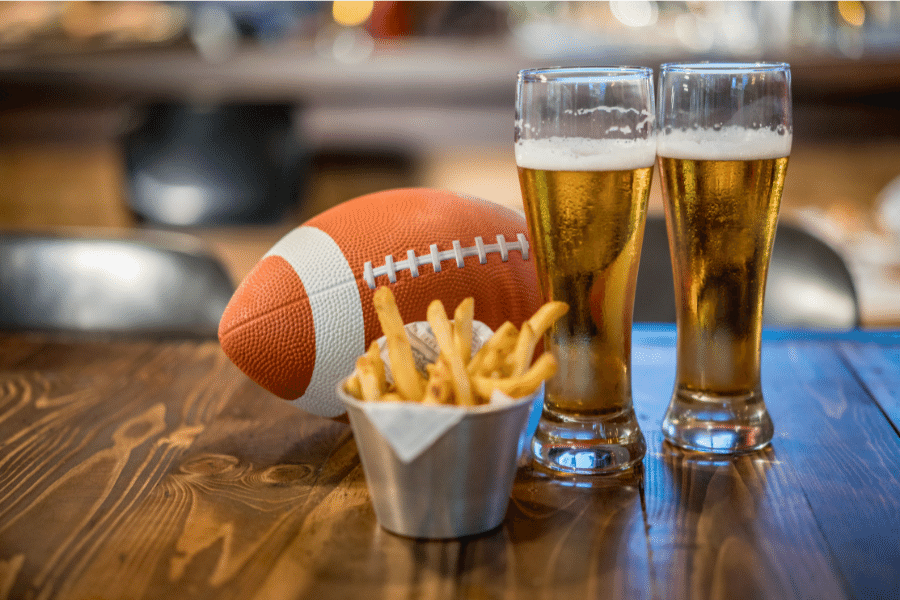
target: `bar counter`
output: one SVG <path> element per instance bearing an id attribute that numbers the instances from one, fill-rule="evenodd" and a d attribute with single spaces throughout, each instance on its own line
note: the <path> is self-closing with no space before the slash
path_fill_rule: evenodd
<path id="1" fill-rule="evenodd" d="M 639 324 L 633 339 L 634 400 L 649 447 L 641 468 L 616 477 L 561 479 L 547 477 L 522 460 L 504 524 L 486 534 L 452 541 L 424 541 L 395 536 L 378 527 L 349 425 L 311 416 L 259 388 L 231 365 L 215 341 L 82 338 L 26 333 L 0 333 L 0 598 L 138 599 L 143 598 L 604 598 L 895 598 L 900 573 L 900 333 L 856 331 L 842 334 L 767 329 L 763 346 L 763 390 L 777 431 L 773 443 L 763 451 L 735 458 L 686 453 L 662 442 L 659 426 L 674 383 L 674 327 Z"/>

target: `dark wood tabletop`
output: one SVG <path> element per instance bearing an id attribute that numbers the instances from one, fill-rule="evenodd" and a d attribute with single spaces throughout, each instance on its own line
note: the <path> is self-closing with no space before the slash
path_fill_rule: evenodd
<path id="1" fill-rule="evenodd" d="M 231 364 L 214 341 L 75 339 L 33 334 L 0 334 L 0 598 L 138 599 L 143 598 L 564 598 L 897 598 L 900 575 L 900 333 L 817 334 L 797 331 L 767 331 L 763 347 L 763 390 L 777 433 L 768 449 L 736 458 L 695 455 L 663 444 L 659 428 L 674 380 L 674 327 L 636 326 L 633 351 L 634 400 L 649 446 L 641 470 L 613 478 L 557 480 L 521 465 L 504 524 L 487 534 L 452 541 L 419 541 L 390 534 L 378 527 L 349 425 L 306 414 L 254 385 Z"/>

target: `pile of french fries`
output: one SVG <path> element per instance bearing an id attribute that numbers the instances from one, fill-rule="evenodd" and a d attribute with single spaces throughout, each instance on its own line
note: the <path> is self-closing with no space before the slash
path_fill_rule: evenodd
<path id="1" fill-rule="evenodd" d="M 344 382 L 344 391 L 357 399 L 368 401 L 402 401 L 470 406 L 488 403 L 495 389 L 513 398 L 522 398 L 535 392 L 541 383 L 554 375 L 557 368 L 556 360 L 546 352 L 531 364 L 536 345 L 548 328 L 569 310 L 569 306 L 562 302 L 547 302 L 518 330 L 511 322 L 505 322 L 476 353 L 472 354 L 474 298 L 466 298 L 457 306 L 451 323 L 441 301 L 435 300 L 428 306 L 427 319 L 440 350 L 439 358 L 427 367 L 427 377 L 417 370 L 409 340 L 393 294 L 388 287 L 381 287 L 374 293 L 374 305 L 385 337 L 393 384 L 389 384 L 379 344 L 373 341 L 366 353 L 357 360 L 354 374 Z"/>

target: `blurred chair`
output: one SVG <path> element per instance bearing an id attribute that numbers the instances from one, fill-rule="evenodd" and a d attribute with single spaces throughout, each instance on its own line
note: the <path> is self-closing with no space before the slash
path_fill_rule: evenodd
<path id="1" fill-rule="evenodd" d="M 123 140 L 129 206 L 137 217 L 148 222 L 175 226 L 273 223 L 282 220 L 298 203 L 302 181 L 307 170 L 308 157 L 294 128 L 294 107 L 288 104 L 238 104 L 204 105 L 173 103 L 152 104 L 137 112 L 141 116 Z"/>
<path id="2" fill-rule="evenodd" d="M 844 261 L 836 251 L 820 239 L 793 225 L 783 223 L 778 225 L 769 269 L 764 306 L 764 324 L 772 326 L 830 329 L 851 329 L 861 325 L 858 299 L 851 275 Z M 648 216 L 646 225 L 637 285 L 634 318 L 635 322 L 675 322 L 675 306 L 670 254 L 664 216 Z"/>
<path id="3" fill-rule="evenodd" d="M 215 337 L 221 315 L 234 290 L 234 285 L 220 262 L 193 237 L 169 232 L 141 231 L 106 232 L 78 230 L 52 233 L 0 232 L 0 329 L 207 337 Z"/>

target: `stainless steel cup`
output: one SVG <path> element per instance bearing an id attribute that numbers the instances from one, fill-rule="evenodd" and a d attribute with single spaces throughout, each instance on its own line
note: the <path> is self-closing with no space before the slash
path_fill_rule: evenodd
<path id="1" fill-rule="evenodd" d="M 410 462 L 403 462 L 363 409 L 364 403 L 347 395 L 339 383 L 337 393 L 347 409 L 373 504 L 379 524 L 390 532 L 416 538 L 455 538 L 485 532 L 501 524 L 507 510 L 519 455 L 533 429 L 527 426 L 532 411 L 542 398 L 541 393 L 504 405 L 486 405 L 468 409 L 462 419 Z"/>

